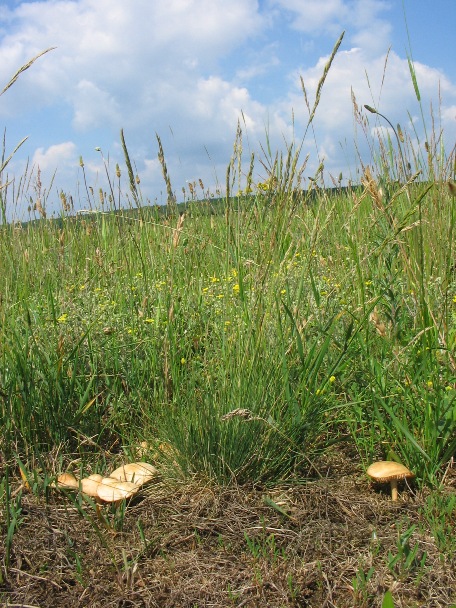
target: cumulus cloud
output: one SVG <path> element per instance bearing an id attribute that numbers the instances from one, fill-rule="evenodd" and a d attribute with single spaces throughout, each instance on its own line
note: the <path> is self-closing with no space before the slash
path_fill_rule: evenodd
<path id="1" fill-rule="evenodd" d="M 42 148 L 36 149 L 32 160 L 32 165 L 40 168 L 40 170 L 45 171 L 49 169 L 53 170 L 60 165 L 64 165 L 70 162 L 74 163 L 76 165 L 77 160 L 76 151 L 76 145 L 71 141 L 53 145 L 46 149 Z"/>
<path id="2" fill-rule="evenodd" d="M 74 107 L 73 126 L 78 130 L 86 131 L 91 127 L 97 127 L 103 124 L 109 123 L 114 125 L 122 123 L 122 113 L 120 105 L 113 94 L 106 90 L 101 89 L 95 84 L 87 80 L 83 79 L 76 86 L 74 92 L 74 98 L 72 101 Z"/>
<path id="3" fill-rule="evenodd" d="M 358 126 L 354 123 L 354 101 L 361 110 L 364 103 L 373 106 L 394 124 L 400 123 L 403 129 L 408 130 L 413 140 L 416 131 L 422 139 L 424 132 L 420 108 L 410 73 L 408 61 L 394 52 L 385 53 L 373 59 L 359 47 L 346 51 L 341 51 L 336 57 L 328 74 L 323 88 L 314 123 L 320 158 L 325 157 L 327 167 L 336 170 L 341 164 L 340 143 L 353 141 Z M 315 97 L 318 84 L 328 57 L 322 57 L 314 66 L 295 71 L 293 88 L 282 106 L 283 113 L 293 107 L 297 124 L 303 130 L 306 126 L 309 114 L 302 102 L 300 75 L 302 75 L 311 106 Z M 436 91 L 444 91 L 448 101 L 456 99 L 456 89 L 440 70 L 415 62 L 415 69 L 427 129 L 431 126 L 431 100 L 435 99 Z M 449 142 L 456 135 L 454 114 L 445 104 L 441 109 L 442 125 Z M 379 117 L 366 113 L 366 118 L 373 127 L 366 131 L 374 136 L 388 125 Z M 369 148 L 362 139 L 358 142 L 358 149 L 366 155 L 365 162 L 369 162 Z M 409 122 L 411 117 L 416 120 L 413 125 Z"/>
<path id="4" fill-rule="evenodd" d="M 289 13 L 293 28 L 312 36 L 322 33 L 336 37 L 345 29 L 349 43 L 354 46 L 361 46 L 366 54 L 384 53 L 391 43 L 391 24 L 380 15 L 388 12 L 389 4 L 381 0 L 327 0 L 323 2 L 319 0 L 273 0 L 273 4 Z"/>
<path id="5" fill-rule="evenodd" d="M 53 45 L 58 48 L 36 62 L 0 100 L 0 120 L 21 124 L 25 117 L 48 117 L 45 130 L 38 123 L 27 144 L 42 172 L 59 168 L 59 175 L 68 175 L 71 167 L 77 180 L 77 157 L 83 154 L 89 179 L 102 180 L 104 168 L 93 148 L 100 145 L 110 157 L 112 168 L 123 156 L 118 136 L 120 128 L 124 128 L 131 158 L 136 161 L 143 189 L 151 192 L 151 199 L 163 186 L 155 133 L 161 136 L 169 171 L 177 192 L 186 181 L 201 177 L 206 184 L 224 182 L 224 173 L 231 154 L 238 120 L 245 132 L 244 147 L 257 151 L 268 136 L 273 150 L 303 134 L 308 118 L 301 87 L 302 74 L 311 104 L 334 41 L 347 28 L 345 39 L 327 77 L 314 123 L 318 150 L 308 137 L 311 153 L 310 172 L 324 155 L 328 168 L 338 173 L 347 160 L 340 143 L 349 148 L 357 128 L 353 119 L 352 92 L 360 106 L 367 102 L 404 126 L 410 116 L 420 115 L 407 61 L 393 49 L 388 55 L 392 29 L 388 16 L 389 4 L 381 0 L 217 0 L 40 0 L 0 8 L 0 83 L 6 83 L 17 68 L 43 49 Z M 450 135 L 454 132 L 455 86 L 441 72 L 418 62 L 415 66 L 425 111 L 440 88 L 444 100 L 440 119 Z M 302 47 L 286 46 L 284 39 L 299 34 Z M 315 49 L 323 38 L 327 54 L 315 57 Z M 371 127 L 380 125 L 371 115 Z M 261 95 L 268 91 L 267 103 Z"/>
<path id="6" fill-rule="evenodd" d="M 335 28 L 339 28 L 349 11 L 347 4 L 342 0 L 327 0 L 323 2 L 320 0 L 275 0 L 274 5 L 288 11 L 293 15 L 292 26 L 296 29 L 314 34 L 319 31 L 327 31 L 334 33 Z"/>

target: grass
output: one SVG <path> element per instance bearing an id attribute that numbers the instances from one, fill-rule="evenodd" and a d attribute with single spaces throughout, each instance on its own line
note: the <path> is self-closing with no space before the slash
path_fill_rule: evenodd
<path id="1" fill-rule="evenodd" d="M 165 210 L 146 205 L 122 135 L 130 195 L 123 199 L 120 167 L 106 167 L 106 189 L 96 195 L 86 181 L 87 205 L 99 212 L 74 216 L 70 194 L 61 193 L 61 217 L 48 219 L 37 175 L 29 223 L 5 223 L 6 213 L 19 199 L 2 166 L 0 197 L 3 219 L 0 229 L 0 511 L 4 516 L 0 590 L 6 602 L 79 603 L 86 592 L 94 599 L 104 587 L 120 598 L 133 594 L 138 606 L 155 587 L 162 605 L 286 605 L 392 606 L 445 605 L 454 604 L 454 558 L 456 415 L 456 319 L 454 151 L 441 151 L 434 133 L 419 151 L 412 146 L 412 134 L 398 127 L 397 140 L 383 139 L 359 186 L 326 188 L 323 166 L 305 183 L 299 143 L 290 145 L 284 156 L 266 150 L 262 165 L 269 177 L 258 183 L 256 158 L 251 157 L 245 174 L 240 127 L 227 172 L 225 200 L 192 183 L 181 206 L 177 205 L 161 142 L 157 135 L 168 200 Z M 60 471 L 103 472 L 138 454 L 143 441 L 148 445 L 141 458 L 154 462 L 164 477 L 143 501 L 105 514 L 96 522 L 93 504 L 54 493 L 50 483 Z M 363 471 L 375 459 L 399 460 L 417 475 L 412 491 L 403 486 L 399 508 L 369 486 Z M 306 96 L 311 125 L 339 40 L 324 71 L 312 110 Z M 50 529 L 40 522 L 44 512 L 59 534 L 54 555 L 48 552 Z M 93 572 L 116 579 L 115 585 L 90 582 Z M 210 563 L 224 563 L 226 577 L 220 577 Z M 365 127 L 367 118 L 355 104 L 355 116 Z M 160 570 L 164 581 L 154 583 L 152 572 Z M 206 571 L 206 588 L 195 572 Z M 385 118 L 371 106 L 375 120 Z M 45 581 L 47 600 L 38 588 Z"/>

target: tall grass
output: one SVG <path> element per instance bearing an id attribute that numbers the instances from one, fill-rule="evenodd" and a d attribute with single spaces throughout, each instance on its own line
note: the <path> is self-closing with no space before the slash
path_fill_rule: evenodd
<path id="1" fill-rule="evenodd" d="M 130 188 L 128 200 L 121 199 L 120 166 L 112 176 L 106 163 L 108 197 L 101 191 L 102 210 L 83 217 L 73 215 L 69 195 L 61 194 L 62 216 L 25 224 L 3 223 L 0 235 L 0 424 L 4 430 L 0 446 L 7 459 L 15 452 L 31 455 L 55 449 L 90 460 L 135 447 L 144 439 L 179 476 L 199 474 L 223 482 L 274 482 L 287 478 L 320 474 L 317 456 L 348 437 L 364 465 L 378 457 L 398 459 L 415 469 L 419 482 L 437 484 L 456 449 L 456 285 L 454 273 L 454 197 L 446 183 L 453 178 L 454 149 L 435 168 L 437 137 L 430 137 L 426 159 L 416 155 L 409 135 L 401 129 L 404 141 L 381 140 L 375 165 L 365 168 L 362 186 L 329 191 L 319 187 L 323 165 L 308 183 L 302 178 L 307 159 L 300 160 L 301 144 L 291 143 L 283 156 L 268 150 L 261 161 L 269 176 L 262 184 L 255 183 L 256 158 L 250 157 L 248 173 L 243 176 L 242 131 L 239 126 L 233 159 L 228 164 L 225 201 L 217 204 L 209 197 L 197 203 L 193 185 L 184 208 L 179 210 L 159 137 L 159 156 L 167 189 L 167 210 L 144 206 L 139 180 L 135 176 L 123 132 L 121 137 Z M 340 38 L 325 68 L 312 109 L 304 87 L 311 124 Z M 3 211 L 11 201 L 13 184 L 5 182 L 1 191 Z M 87 198 L 97 208 L 88 183 Z M 357 119 L 368 120 L 357 107 Z"/>

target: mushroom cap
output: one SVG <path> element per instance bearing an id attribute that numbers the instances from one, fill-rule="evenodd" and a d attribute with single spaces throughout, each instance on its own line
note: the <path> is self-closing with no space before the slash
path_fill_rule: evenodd
<path id="1" fill-rule="evenodd" d="M 102 478 L 100 483 L 104 485 L 111 486 L 115 485 L 120 482 L 119 481 L 119 480 L 110 476 L 108 477 L 104 477 Z"/>
<path id="2" fill-rule="evenodd" d="M 66 472 L 62 474 L 57 478 L 57 487 L 69 489 L 73 489 L 77 490 L 79 487 L 79 483 L 75 476 L 72 473 Z"/>
<path id="3" fill-rule="evenodd" d="M 117 502 L 123 499 L 131 498 L 140 488 L 137 484 L 125 481 L 120 481 L 112 480 L 112 484 L 109 480 L 107 483 L 99 483 L 97 490 L 97 497 L 105 502 Z M 103 481 L 107 480 L 112 478 L 105 478 Z"/>
<path id="4" fill-rule="evenodd" d="M 123 465 L 111 473 L 110 476 L 120 481 L 132 482 L 138 486 L 141 486 L 149 482 L 158 475 L 158 470 L 151 464 L 144 462 L 136 462 Z"/>
<path id="5" fill-rule="evenodd" d="M 96 473 L 88 476 L 87 479 L 93 480 L 99 482 L 101 482 L 103 478 L 104 477 L 100 474 L 96 474 Z"/>
<path id="6" fill-rule="evenodd" d="M 393 461 L 380 461 L 370 465 L 366 472 L 373 479 L 381 483 L 389 482 L 395 480 L 399 480 L 407 478 L 412 478 L 415 476 L 408 468 L 401 464 Z"/>
<path id="7" fill-rule="evenodd" d="M 94 479 L 88 477 L 81 479 L 80 484 L 81 489 L 82 493 L 88 496 L 97 498 L 97 489 L 100 484 L 100 482 Z"/>

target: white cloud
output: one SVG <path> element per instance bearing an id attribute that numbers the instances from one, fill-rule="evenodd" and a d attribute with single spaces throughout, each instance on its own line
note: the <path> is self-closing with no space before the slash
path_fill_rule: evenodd
<path id="1" fill-rule="evenodd" d="M 54 171 L 60 165 L 64 165 L 70 162 L 76 166 L 77 160 L 77 150 L 76 145 L 70 141 L 53 145 L 46 149 L 42 148 L 42 147 L 35 150 L 32 161 L 32 166 L 39 167 L 41 171 Z"/>
<path id="2" fill-rule="evenodd" d="M 0 77 L 5 79 L 37 52 L 50 46 L 57 46 L 56 51 L 36 63 L 32 70 L 21 78 L 25 82 L 19 95 L 26 87 L 31 94 L 22 106 L 41 105 L 51 98 L 60 97 L 73 104 L 78 124 L 92 124 L 95 112 L 89 108 L 88 99 L 77 93 L 84 82 L 89 82 L 99 91 L 104 91 L 118 103 L 129 105 L 130 113 L 134 113 L 134 100 L 146 90 L 163 90 L 163 82 L 172 82 L 175 88 L 183 89 L 192 85 L 192 73 L 197 67 L 201 71 L 215 65 L 218 59 L 262 29 L 263 22 L 255 0 L 231 0 L 228 5 L 222 0 L 160 0 L 153 2 L 146 0 L 131 0 L 127 3 L 119 0 L 56 0 L 52 2 L 23 3 L 15 10 L 10 21 L 10 33 L 4 37 L 0 48 L 2 63 Z M 91 105 L 96 106 L 101 102 L 96 94 Z M 83 118 L 87 111 L 89 119 Z"/>
<path id="3" fill-rule="evenodd" d="M 110 167 L 124 163 L 118 133 L 124 127 L 130 158 L 137 163 L 143 189 L 153 198 L 164 186 L 156 153 L 155 131 L 161 136 L 170 175 L 177 193 L 187 180 L 202 178 L 206 186 L 224 181 L 225 170 L 232 153 L 237 121 L 246 132 L 243 141 L 246 158 L 266 140 L 266 130 L 274 152 L 293 138 L 292 112 L 298 141 L 304 130 L 308 116 L 298 75 L 303 76 L 311 105 L 331 49 L 331 40 L 335 41 L 344 28 L 348 32 L 328 74 L 314 122 L 318 151 L 330 170 L 338 173 L 347 160 L 339 144 L 350 150 L 355 133 L 363 134 L 353 119 L 352 89 L 360 106 L 367 102 L 407 129 L 408 113 L 420 115 L 406 60 L 393 51 L 385 58 L 391 36 L 387 2 L 376 0 L 237 0 L 45 0 L 21 3 L 14 10 L 0 12 L 0 83 L 6 83 L 17 68 L 42 49 L 55 45 L 57 49 L 38 60 L 0 100 L 0 125 L 3 118 L 21 123 L 23 117 L 47 116 L 46 128 L 32 133 L 27 146 L 43 145 L 38 137 L 46 137 L 45 145 L 33 153 L 33 161 L 50 174 L 58 167 L 58 178 L 73 173 L 73 183 L 79 179 L 77 155 L 85 157 L 87 177 L 100 185 L 105 178 L 103 165 L 93 149 L 100 144 L 110 159 Z M 426 114 L 440 87 L 444 101 L 441 110 L 442 123 L 450 138 L 455 131 L 456 88 L 441 72 L 418 62 L 416 72 Z M 312 147 L 308 175 L 319 163 L 310 132 L 303 152 Z M 309 55 L 314 58 L 323 38 L 326 55 L 309 63 Z M 299 42 L 298 48 L 283 42 L 294 35 Z M 267 89 L 270 101 L 266 104 L 260 94 Z M 378 125 L 374 116 L 369 116 L 370 128 Z M 370 154 L 366 145 L 360 148 L 363 154 Z"/>
<path id="4" fill-rule="evenodd" d="M 108 123 L 113 125 L 122 123 L 122 112 L 119 104 L 115 98 L 109 91 L 100 89 L 97 85 L 92 82 L 85 80 L 81 80 L 77 85 L 75 90 L 73 103 L 74 109 L 73 125 L 78 130 L 86 130 L 92 127 L 97 127 L 104 123 Z"/>
<path id="5" fill-rule="evenodd" d="M 321 33 L 329 34 L 335 38 L 344 30 L 346 31 L 346 38 L 352 46 L 361 46 L 366 54 L 384 53 L 391 43 L 391 33 L 392 29 L 390 23 L 384 19 L 380 15 L 388 10 L 389 5 L 381 0 L 273 0 L 273 4 L 289 12 L 292 16 L 292 27 L 311 36 Z"/>
<path id="6" fill-rule="evenodd" d="M 370 149 L 359 125 L 355 124 L 352 97 L 352 91 L 360 110 L 365 103 L 374 106 L 394 124 L 400 123 L 403 129 L 409 131 L 410 139 L 415 140 L 415 129 L 422 140 L 424 131 L 419 104 L 416 98 L 407 60 L 399 57 L 396 53 L 390 52 L 387 59 L 385 54 L 373 59 L 360 48 L 338 53 L 326 78 L 314 121 L 314 125 L 320 158 L 325 157 L 325 165 L 328 170 L 338 173 L 343 164 L 340 145 L 347 146 L 351 151 L 352 172 L 357 162 L 353 143 L 356 131 L 359 135 L 357 144 L 365 163 L 371 162 Z M 315 66 L 297 71 L 294 76 L 294 88 L 281 104 L 281 111 L 284 116 L 293 106 L 298 128 L 303 132 L 309 116 L 303 100 L 299 75 L 302 73 L 311 107 L 314 101 L 318 84 L 328 57 L 322 57 Z M 415 67 L 428 133 L 431 128 L 430 104 L 439 89 L 445 92 L 446 104 L 456 100 L 456 89 L 440 71 L 416 62 Z M 454 141 L 456 133 L 454 115 L 449 106 L 442 105 L 441 114 L 446 141 Z M 371 125 L 366 131 L 369 137 L 376 134 L 375 127 L 382 127 L 384 134 L 388 124 L 380 117 L 362 111 Z M 414 125 L 409 124 L 409 114 L 417 117 Z M 311 142 L 311 133 L 306 140 Z M 312 167 L 317 166 L 315 158 Z"/>
<path id="7" fill-rule="evenodd" d="M 339 28 L 341 23 L 345 20 L 349 10 L 346 4 L 343 0 L 312 0 L 274 0 L 274 5 L 291 12 L 295 16 L 292 23 L 293 27 L 301 31 L 314 34 L 318 31 L 326 31 L 333 32 L 335 28 Z"/>

